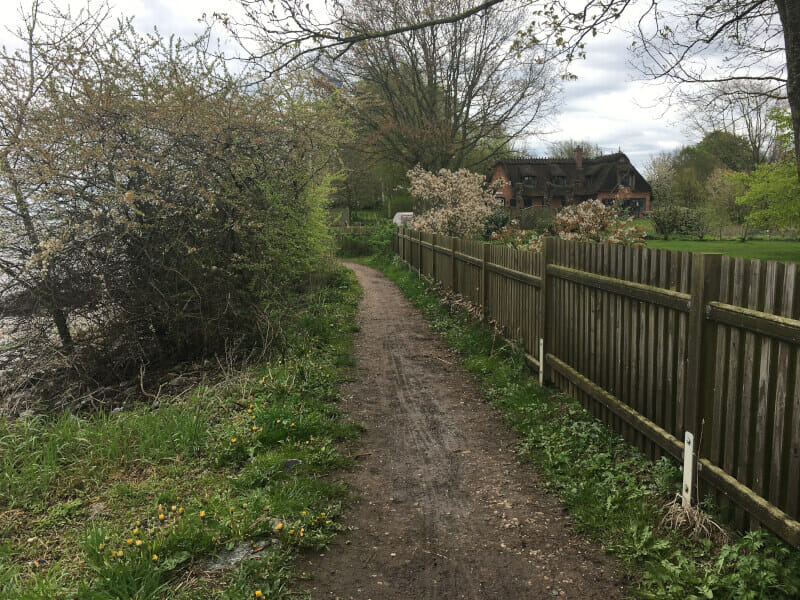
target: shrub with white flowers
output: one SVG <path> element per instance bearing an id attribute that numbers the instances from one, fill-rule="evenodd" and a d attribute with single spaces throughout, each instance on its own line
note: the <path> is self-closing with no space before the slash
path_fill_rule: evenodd
<path id="1" fill-rule="evenodd" d="M 503 179 L 487 184 L 483 175 L 471 172 L 464 168 L 453 172 L 443 168 L 437 173 L 428 172 L 418 165 L 406 173 L 410 183 L 410 191 L 418 206 L 426 207 L 423 213 L 413 219 L 411 226 L 420 231 L 463 238 L 474 238 L 480 235 L 486 221 L 497 207 L 499 203 L 494 197 L 497 190 L 507 183 Z"/>
<path id="2" fill-rule="evenodd" d="M 643 243 L 644 228 L 634 225 L 632 217 L 627 217 L 615 206 L 608 206 L 596 199 L 564 207 L 555 216 L 551 227 L 553 235 L 565 240 L 619 244 L 629 246 Z M 541 251 L 542 247 L 542 236 L 522 231 L 513 225 L 502 229 L 493 236 L 491 240 L 514 248 Z"/>

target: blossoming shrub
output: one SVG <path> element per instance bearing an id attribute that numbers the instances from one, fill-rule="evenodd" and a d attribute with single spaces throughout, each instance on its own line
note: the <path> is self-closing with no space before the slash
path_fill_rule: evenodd
<path id="1" fill-rule="evenodd" d="M 631 217 L 625 217 L 617 207 L 607 205 L 596 199 L 564 207 L 555 215 L 550 230 L 556 236 L 565 240 L 631 245 L 643 243 L 644 228 L 633 225 Z M 492 241 L 516 248 L 537 251 L 542 250 L 542 235 L 521 230 L 517 223 L 513 222 L 508 226 L 503 228 L 492 236 Z"/>
<path id="2" fill-rule="evenodd" d="M 498 204 L 494 197 L 495 192 L 506 183 L 501 179 L 490 185 L 486 184 L 484 176 L 464 169 L 453 171 L 442 169 L 437 173 L 426 171 L 418 165 L 406 173 L 410 183 L 410 191 L 415 200 L 417 211 L 422 213 L 413 219 L 411 226 L 420 231 L 463 238 L 475 238 L 481 234 L 486 222 L 492 215 Z"/>

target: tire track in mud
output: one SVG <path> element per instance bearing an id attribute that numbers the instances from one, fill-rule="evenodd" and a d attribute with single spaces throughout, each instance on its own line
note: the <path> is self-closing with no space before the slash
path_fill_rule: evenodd
<path id="1" fill-rule="evenodd" d="M 314 575 L 306 587 L 313 598 L 421 600 L 448 599 L 599 598 L 606 600 L 623 597 L 623 584 L 614 576 L 615 562 L 571 528 L 570 519 L 558 501 L 537 486 L 538 477 L 529 466 L 517 463 L 513 451 L 517 440 L 496 411 L 482 401 L 479 388 L 395 286 L 373 268 L 350 264 L 365 292 L 359 313 L 360 332 L 355 345 L 358 378 L 343 389 L 343 407 L 351 419 L 367 427 L 354 453 L 371 453 L 359 460 L 355 469 L 342 477 L 360 497 L 346 515 L 345 524 L 352 528 L 323 553 L 308 553 L 299 567 Z"/>

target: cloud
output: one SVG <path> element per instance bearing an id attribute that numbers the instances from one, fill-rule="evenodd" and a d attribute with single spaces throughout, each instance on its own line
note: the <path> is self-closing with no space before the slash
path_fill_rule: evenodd
<path id="1" fill-rule="evenodd" d="M 564 139 L 586 140 L 597 144 L 606 151 L 615 152 L 620 147 L 638 168 L 643 168 L 650 155 L 689 144 L 688 138 L 675 124 L 679 117 L 661 99 L 664 88 L 645 82 L 635 80 L 636 73 L 628 63 L 629 39 L 625 33 L 617 30 L 587 43 L 587 59 L 574 63 L 572 70 L 579 78 L 574 81 L 566 81 L 563 86 L 563 101 L 560 113 L 551 121 L 554 132 L 538 138 L 526 139 L 529 153 L 539 155 L 546 154 L 548 142 Z"/>

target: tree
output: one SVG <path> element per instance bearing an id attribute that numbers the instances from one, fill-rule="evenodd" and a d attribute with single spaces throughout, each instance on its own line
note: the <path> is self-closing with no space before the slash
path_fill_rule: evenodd
<path id="1" fill-rule="evenodd" d="M 728 132 L 715 130 L 707 133 L 696 146 L 696 152 L 704 152 L 718 160 L 727 169 L 734 171 L 749 171 L 753 169 L 756 163 L 753 158 L 751 147 L 746 139 Z"/>
<path id="2" fill-rule="evenodd" d="M 750 212 L 750 207 L 737 201 L 747 191 L 746 178 L 743 174 L 720 169 L 711 174 L 705 184 L 705 188 L 712 219 L 715 224 L 721 227 L 728 225 L 739 226 L 741 239 L 746 241 L 749 231 L 749 225 L 747 218 Z"/>
<path id="3" fill-rule="evenodd" d="M 575 148 L 582 147 L 583 158 L 590 159 L 595 158 L 603 154 L 602 148 L 595 143 L 583 140 L 575 140 L 570 139 L 554 142 L 548 145 L 548 153 L 551 158 L 566 159 L 573 159 Z"/>
<path id="4" fill-rule="evenodd" d="M 677 87 L 696 89 L 732 86 L 743 94 L 748 93 L 757 97 L 788 101 L 793 121 L 795 156 L 800 155 L 800 4 L 793 0 L 687 0 L 676 10 L 653 3 L 649 11 L 653 20 L 640 19 L 636 34 L 635 51 L 641 71 L 647 77 L 669 81 Z M 795 168 L 800 178 L 800 162 L 796 162 Z"/>
<path id="5" fill-rule="evenodd" d="M 796 168 L 800 179 L 800 4 L 794 0 L 691 0 L 677 4 L 679 10 L 671 11 L 662 4 L 651 2 L 640 20 L 635 43 L 644 76 L 690 85 L 758 81 L 769 86 L 768 93 L 788 100 L 793 122 Z M 447 14 L 421 12 L 406 21 L 384 27 L 352 20 L 338 1 L 330 5 L 330 18 L 317 18 L 304 0 L 276 0 L 267 8 L 261 3 L 240 0 L 247 16 L 240 22 L 224 14 L 215 16 L 245 45 L 257 40 L 265 50 L 249 53 L 256 60 L 279 56 L 277 68 L 313 59 L 322 53 L 340 57 L 364 41 L 390 37 L 398 34 L 471 19 L 509 0 L 490 0 L 461 6 Z M 530 0 L 533 17 L 526 28 L 520 28 L 520 40 L 554 43 L 567 61 L 585 57 L 585 40 L 596 35 L 636 4 L 636 0 L 585 0 L 577 4 L 568 0 L 543 1 Z"/>
<path id="6" fill-rule="evenodd" d="M 546 49 L 536 43 L 512 50 L 510 41 L 525 13 L 518 3 L 507 2 L 502 8 L 493 8 L 472 19 L 401 33 L 390 37 L 365 42 L 325 67 L 342 82 L 350 113 L 367 152 L 372 152 L 374 159 L 390 160 L 408 168 L 418 164 L 429 170 L 484 167 L 500 154 L 506 152 L 511 141 L 526 133 L 550 114 L 557 85 L 550 74 Z M 406 0 L 399 2 L 384 0 L 353 0 L 343 5 L 343 21 L 359 29 L 374 27 L 393 29 L 421 14 L 433 15 L 459 12 L 466 6 L 463 0 Z"/>
<path id="7" fill-rule="evenodd" d="M 687 132 L 694 136 L 698 131 L 704 135 L 717 131 L 726 132 L 743 138 L 748 142 L 751 156 L 750 161 L 753 165 L 773 159 L 775 150 L 774 142 L 775 136 L 774 122 L 768 116 L 771 110 L 785 105 L 784 101 L 773 98 L 768 85 L 762 82 L 726 82 L 680 90 L 679 95 L 679 103 L 683 106 L 682 117 Z"/>
<path id="8" fill-rule="evenodd" d="M 736 201 L 749 213 L 746 219 L 747 223 L 759 228 L 800 228 L 800 183 L 795 176 L 794 166 L 797 159 L 793 152 L 791 127 L 792 123 L 788 113 L 773 110 L 771 117 L 776 123 L 778 146 L 781 159 L 773 163 L 759 164 L 751 174 L 738 174 L 736 182 L 747 190 Z"/>
<path id="9" fill-rule="evenodd" d="M 34 386 L 45 394 L 57 389 L 61 400 L 90 387 L 103 387 L 138 375 L 145 366 L 167 364 L 240 348 L 266 348 L 280 332 L 276 319 L 288 297 L 303 287 L 327 255 L 324 209 L 328 180 L 322 175 L 341 131 L 327 102 L 303 93 L 310 88 L 301 78 L 255 83 L 248 72 L 231 73 L 207 52 L 208 36 L 189 41 L 137 33 L 127 19 L 112 26 L 95 10 L 74 17 L 34 3 L 21 34 L 21 49 L 0 52 L 0 159 L 0 270 L 0 306 L 14 310 L 18 353 L 10 357 L 7 347 L 0 348 L 0 361 L 13 372 L 0 385 Z"/>

